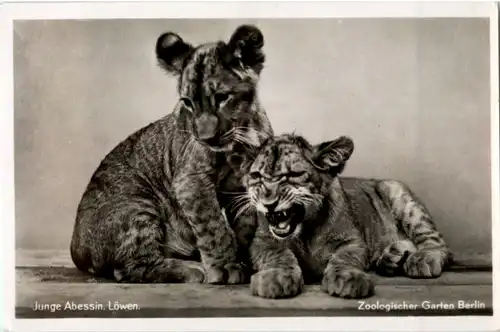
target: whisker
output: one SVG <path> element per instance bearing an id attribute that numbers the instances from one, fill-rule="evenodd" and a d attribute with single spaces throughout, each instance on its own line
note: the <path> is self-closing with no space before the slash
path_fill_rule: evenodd
<path id="1" fill-rule="evenodd" d="M 243 206 L 247 204 L 248 204 L 248 200 L 244 199 L 237 202 L 235 202 L 229 206 L 227 207 L 230 207 L 230 211 L 233 212 L 237 211 Z"/>
<path id="2" fill-rule="evenodd" d="M 285 200 L 289 200 L 292 196 L 292 191 L 289 189 L 287 190 L 286 191 L 283 198 Z"/>
<path id="3" fill-rule="evenodd" d="M 265 136 L 266 138 L 268 135 L 268 134 L 260 132 L 257 130 L 255 130 L 255 128 L 243 126 L 235 126 L 237 127 L 233 127 L 233 129 L 243 129 L 250 130 L 263 137 Z"/>
<path id="4" fill-rule="evenodd" d="M 249 202 L 238 210 L 238 211 L 235 215 L 234 219 L 236 219 L 241 215 L 250 211 L 253 209 L 253 205 Z"/>
<path id="5" fill-rule="evenodd" d="M 255 151 L 255 146 L 247 141 L 245 136 L 239 135 L 234 135 L 233 138 L 236 141 L 244 145 L 249 149 L 253 151 Z"/>
<path id="6" fill-rule="evenodd" d="M 247 144 L 244 140 L 243 141 L 241 137 L 237 135 L 233 135 L 232 138 L 235 142 L 243 144 L 246 148 Z"/>
<path id="7" fill-rule="evenodd" d="M 244 195 L 239 195 L 231 199 L 229 203 L 228 202 L 228 206 L 231 210 L 232 211 L 243 203 L 249 202 L 247 201 L 249 200 L 248 196 L 243 194 Z"/>
<path id="8" fill-rule="evenodd" d="M 247 195 L 244 195 L 236 197 L 231 200 L 231 203 L 236 206 L 237 205 L 241 203 L 241 202 L 245 202 L 249 201 L 249 197 Z"/>
<path id="9" fill-rule="evenodd" d="M 243 201 L 247 201 L 248 199 L 248 197 L 244 196 L 238 196 L 240 197 L 236 197 L 232 199 L 228 205 L 236 205 Z"/>
<path id="10" fill-rule="evenodd" d="M 224 139 L 229 136 L 232 135 L 235 129 L 233 128 L 229 130 L 229 131 L 222 135 L 220 139 L 222 139 L 220 140 Z"/>
<path id="11" fill-rule="evenodd" d="M 218 192 L 230 195 L 239 195 L 246 194 L 246 192 L 245 191 L 241 192 L 229 191 L 220 191 Z"/>
<path id="12" fill-rule="evenodd" d="M 233 192 L 227 192 L 228 195 L 232 195 L 233 197 L 230 199 L 233 200 L 238 199 L 243 197 L 247 197 L 247 196 L 245 192 L 241 193 Z"/>
<path id="13" fill-rule="evenodd" d="M 247 201 L 243 201 L 233 207 L 231 210 L 232 213 L 236 212 L 236 214 L 244 207 L 248 206 L 249 204 L 249 202 Z"/>

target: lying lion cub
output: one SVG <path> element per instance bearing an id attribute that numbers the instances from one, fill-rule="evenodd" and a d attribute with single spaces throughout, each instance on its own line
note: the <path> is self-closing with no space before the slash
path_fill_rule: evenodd
<path id="1" fill-rule="evenodd" d="M 393 275 L 400 272 L 412 278 L 433 278 L 439 276 L 451 257 L 443 238 L 437 230 L 426 209 L 404 185 L 394 180 L 375 180 L 337 177 L 354 150 L 353 140 L 345 137 L 313 146 L 302 137 L 288 134 L 268 140 L 262 147 L 244 180 L 247 189 L 245 209 L 257 209 L 259 216 L 259 225 L 250 249 L 253 266 L 257 273 L 251 277 L 251 294 L 267 298 L 291 297 L 300 293 L 304 283 L 322 279 L 322 289 L 330 295 L 348 298 L 361 298 L 371 296 L 374 290 L 373 280 L 365 271 L 372 269 L 383 275 Z"/>

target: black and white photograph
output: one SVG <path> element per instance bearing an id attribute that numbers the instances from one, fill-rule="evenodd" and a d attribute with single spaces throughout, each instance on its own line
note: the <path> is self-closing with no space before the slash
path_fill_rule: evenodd
<path id="1" fill-rule="evenodd" d="M 35 322 L 107 319 L 183 318 L 187 321 L 208 318 L 327 319 L 334 326 L 342 319 L 379 318 L 493 318 L 493 286 L 494 236 L 498 215 L 498 41 L 497 12 L 493 3 L 477 3 L 478 9 L 468 11 L 465 5 L 454 15 L 451 3 L 432 14 L 433 4 L 408 6 L 401 16 L 386 3 L 387 12 L 342 15 L 341 6 L 311 5 L 317 17 L 291 4 L 252 4 L 203 3 L 186 4 L 170 10 L 138 10 L 142 4 L 116 4 L 117 16 L 113 16 L 112 2 L 95 17 L 90 3 L 81 5 L 83 15 L 66 14 L 20 15 L 10 20 L 11 74 L 9 133 L 12 159 L 11 197 L 4 200 L 13 210 L 3 218 L 12 226 L 13 316 L 37 329 Z M 329 328 L 348 329 L 348 324 Z M 285 15 L 294 7 L 295 15 Z"/>

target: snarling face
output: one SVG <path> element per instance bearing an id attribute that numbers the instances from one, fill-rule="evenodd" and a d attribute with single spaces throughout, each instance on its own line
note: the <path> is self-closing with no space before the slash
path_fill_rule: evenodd
<path id="1" fill-rule="evenodd" d="M 335 140 L 312 146 L 302 137 L 293 135 L 283 135 L 267 141 L 261 148 L 260 152 L 250 167 L 250 171 L 244 180 L 247 191 L 248 208 L 252 207 L 265 216 L 270 232 L 277 238 L 282 239 L 299 235 L 303 228 L 308 226 L 304 224 L 315 218 L 323 203 L 326 178 L 332 180 L 343 168 L 353 151 L 353 141 L 346 137 L 341 137 Z"/>
<path id="2" fill-rule="evenodd" d="M 214 151 L 230 151 L 236 142 L 251 147 L 257 147 L 272 133 L 270 125 L 265 113 L 259 106 L 257 98 L 257 83 L 265 59 L 262 49 L 264 42 L 262 33 L 255 27 L 246 25 L 238 27 L 227 43 L 222 41 L 204 44 L 195 47 L 183 41 L 177 34 L 170 32 L 162 34 L 157 41 L 156 52 L 160 65 L 168 72 L 178 76 L 179 82 L 178 86 L 180 99 L 175 112 L 178 123 L 183 129 L 188 131 L 200 142 Z"/>

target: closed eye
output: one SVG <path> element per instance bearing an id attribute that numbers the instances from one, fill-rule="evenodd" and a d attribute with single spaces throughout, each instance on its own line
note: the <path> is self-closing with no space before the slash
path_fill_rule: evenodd
<path id="1" fill-rule="evenodd" d="M 261 174 L 258 172 L 251 172 L 249 175 L 251 179 L 256 180 L 261 178 Z"/>
<path id="2" fill-rule="evenodd" d="M 214 103 L 216 108 L 218 109 L 222 106 L 220 105 L 225 102 L 229 99 L 230 95 L 229 93 L 223 92 L 219 92 L 214 95 Z"/>
<path id="3" fill-rule="evenodd" d="M 303 176 L 307 174 L 306 173 L 305 171 L 301 172 L 292 172 L 288 173 L 288 177 L 294 178 L 298 178 Z"/>

